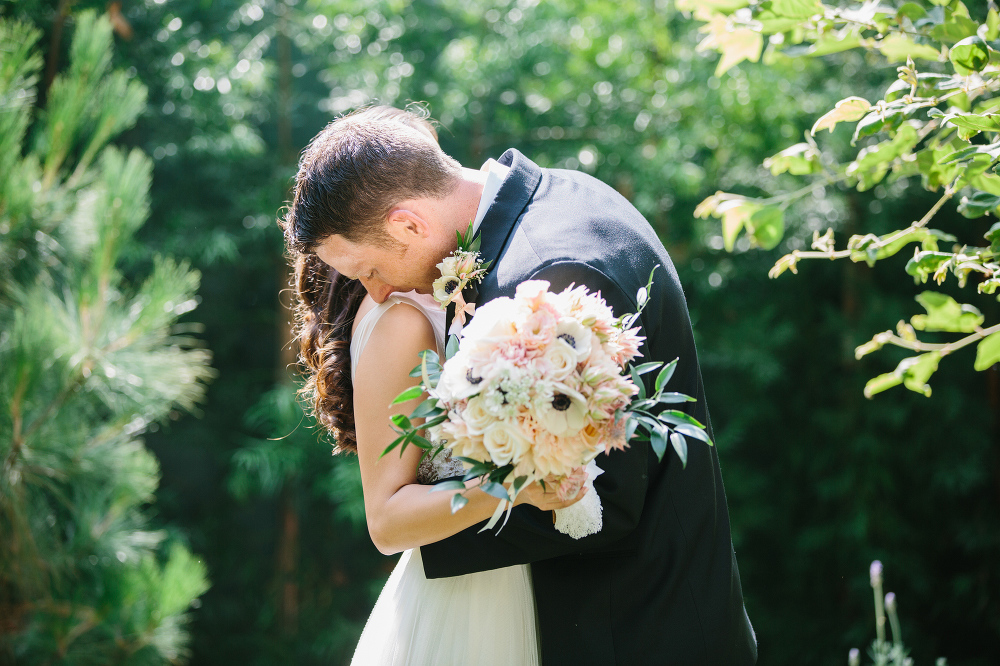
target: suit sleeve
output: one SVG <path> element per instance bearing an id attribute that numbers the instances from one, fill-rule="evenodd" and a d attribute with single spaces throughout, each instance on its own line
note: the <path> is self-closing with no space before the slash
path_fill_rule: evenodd
<path id="1" fill-rule="evenodd" d="M 596 534 L 577 540 L 554 530 L 552 512 L 544 512 L 531 505 L 521 505 L 514 508 L 507 524 L 497 534 L 494 529 L 480 533 L 481 523 L 446 539 L 421 547 L 426 577 L 433 578 L 460 575 L 569 555 L 601 555 L 633 551 L 635 547 L 632 537 L 641 517 L 652 465 L 657 464 L 647 445 L 634 445 L 625 450 L 599 456 L 596 462 L 605 472 L 594 481 L 603 506 L 603 529 Z M 549 280 L 551 291 L 560 291 L 571 284 L 586 285 L 591 292 L 599 291 L 616 316 L 636 310 L 635 301 L 616 283 L 597 269 L 577 262 L 559 262 L 541 267 L 530 278 Z"/>

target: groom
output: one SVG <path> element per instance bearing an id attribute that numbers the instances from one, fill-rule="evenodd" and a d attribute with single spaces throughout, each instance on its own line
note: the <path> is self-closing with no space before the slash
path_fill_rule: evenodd
<path id="1" fill-rule="evenodd" d="M 293 201 L 284 220 L 286 239 L 292 252 L 311 252 L 346 276 L 359 279 L 377 303 L 395 291 L 431 292 L 437 264 L 456 247 L 456 237 L 473 219 L 482 239 L 481 254 L 493 264 L 479 288 L 478 303 L 513 294 L 518 283 L 531 279 L 546 279 L 554 292 L 574 283 L 600 292 L 616 315 L 636 311 L 636 294 L 657 264 L 650 301 L 640 318 L 643 361 L 680 361 L 668 388 L 697 398 L 683 408 L 704 424 L 709 418 L 686 302 L 670 258 L 651 227 L 626 199 L 598 180 L 578 172 L 541 168 L 513 148 L 478 171 L 465 169 L 441 151 L 426 121 L 405 111 L 376 106 L 340 119 L 323 129 L 302 156 Z M 436 579 L 530 562 L 539 620 L 543 664 L 642 665 L 650 664 L 741 665 L 756 662 L 756 640 L 745 612 L 716 447 L 691 442 L 686 469 L 670 450 L 660 462 L 646 443 L 597 459 L 604 472 L 594 483 L 605 511 L 603 531 L 577 541 L 554 530 L 551 515 L 526 504 L 516 507 L 501 533 L 478 533 L 480 525 L 420 549 L 427 577 Z"/>

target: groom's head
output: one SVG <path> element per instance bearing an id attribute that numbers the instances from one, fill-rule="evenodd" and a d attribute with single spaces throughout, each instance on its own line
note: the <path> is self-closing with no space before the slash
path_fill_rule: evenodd
<path id="1" fill-rule="evenodd" d="M 375 300 L 381 302 L 393 291 L 428 290 L 436 275 L 435 266 L 454 246 L 454 234 L 446 203 L 461 179 L 462 167 L 438 147 L 434 127 L 422 115 L 388 107 L 370 107 L 332 122 L 314 138 L 302 155 L 291 204 L 282 222 L 287 245 L 294 253 L 313 253 L 345 276 L 360 279 Z"/>

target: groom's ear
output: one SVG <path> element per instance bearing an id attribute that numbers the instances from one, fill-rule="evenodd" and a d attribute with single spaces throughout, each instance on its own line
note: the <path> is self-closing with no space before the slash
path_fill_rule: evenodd
<path id="1" fill-rule="evenodd" d="M 406 207 L 396 207 L 390 211 L 387 217 L 386 231 L 397 241 L 408 245 L 413 242 L 428 237 L 430 232 L 430 226 L 427 220 L 418 213 Z"/>

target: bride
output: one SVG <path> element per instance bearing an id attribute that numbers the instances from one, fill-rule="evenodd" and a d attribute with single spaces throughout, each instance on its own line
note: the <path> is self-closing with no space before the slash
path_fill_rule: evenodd
<path id="1" fill-rule="evenodd" d="M 411 412 L 417 401 L 390 407 L 394 397 L 417 382 L 408 375 L 426 348 L 444 352 L 444 313 L 431 297 L 418 294 L 393 294 L 377 305 L 358 280 L 349 280 L 311 254 L 298 257 L 296 271 L 302 356 L 310 371 L 305 391 L 312 397 L 316 417 L 337 438 L 337 450 L 355 452 L 359 459 L 368 527 L 373 542 L 382 554 L 403 553 L 380 595 L 351 661 L 357 665 L 538 665 L 539 647 L 529 567 L 522 565 L 430 581 L 424 575 L 419 547 L 445 538 L 491 517 L 499 501 L 475 487 L 473 480 L 466 483 L 468 504 L 455 514 L 449 507 L 454 491 L 430 492 L 429 484 L 464 473 L 461 462 L 442 454 L 431 460 L 422 459 L 422 450 L 412 445 L 401 454 L 380 455 L 397 434 L 391 429 L 390 415 Z M 516 503 L 528 502 L 545 511 L 563 508 L 582 498 L 584 491 L 570 502 L 560 502 L 536 484 L 519 493 Z"/>

